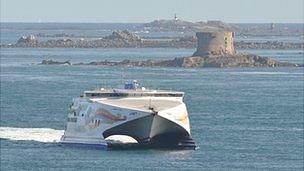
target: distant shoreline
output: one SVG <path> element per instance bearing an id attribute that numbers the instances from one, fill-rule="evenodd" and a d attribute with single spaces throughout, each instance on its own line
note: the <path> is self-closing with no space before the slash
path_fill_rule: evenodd
<path id="1" fill-rule="evenodd" d="M 121 31 L 115 31 L 110 35 L 96 39 L 73 38 L 69 38 L 51 39 L 43 41 L 39 41 L 34 35 L 27 36 L 23 36 L 14 44 L 1 44 L 0 47 L 3 48 L 192 48 L 196 48 L 197 44 L 197 39 L 193 36 L 187 36 L 181 37 L 177 39 L 144 39 L 140 37 L 132 32 L 125 30 Z M 260 42 L 251 42 L 239 41 L 234 43 L 235 49 L 300 49 L 304 49 L 304 43 L 294 43 L 274 41 Z M 73 37 L 72 34 L 61 33 L 63 34 L 47 35 L 37 35 L 40 36 L 50 37 L 52 36 Z"/>
<path id="2" fill-rule="evenodd" d="M 1 44 L 0 47 L 15 48 L 196 48 L 196 41 L 195 32 L 206 31 L 213 31 L 228 30 L 234 32 L 235 36 L 241 37 L 242 39 L 234 43 L 236 49 L 304 49 L 304 42 L 300 40 L 291 40 L 291 42 L 283 42 L 274 38 L 264 42 L 246 41 L 247 37 L 280 36 L 288 36 L 304 37 L 303 23 L 262 23 L 258 24 L 254 23 L 238 23 L 240 24 L 227 23 L 217 20 L 213 20 L 193 22 L 177 19 L 168 20 L 160 19 L 145 23 L 92 23 L 88 22 L 82 23 L 58 23 L 54 22 L 38 23 L 30 23 L 4 22 L 1 26 L 1 33 L 10 32 L 11 29 L 17 31 L 26 30 L 26 34 L 18 40 L 14 41 L 18 43 L 11 43 Z M 94 30 L 94 34 L 86 34 L 81 30 L 86 31 Z M 98 36 L 101 32 L 103 36 Z"/>

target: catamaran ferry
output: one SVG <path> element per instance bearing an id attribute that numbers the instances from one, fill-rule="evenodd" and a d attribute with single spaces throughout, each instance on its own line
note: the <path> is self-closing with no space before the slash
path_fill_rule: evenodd
<path id="1" fill-rule="evenodd" d="M 159 148 L 163 147 L 174 148 L 196 148 L 195 142 L 191 139 L 189 118 L 186 106 L 183 100 L 184 92 L 179 92 L 147 89 L 138 85 L 137 80 L 130 83 L 126 83 L 122 89 L 106 89 L 102 88 L 97 90 L 85 91 L 83 95 L 74 99 L 69 111 L 66 129 L 61 139 L 61 143 L 69 144 L 88 145 L 108 147 L 119 147 L 117 141 L 106 140 L 112 136 L 125 136 L 132 137 L 135 141 L 138 147 L 153 148 Z"/>

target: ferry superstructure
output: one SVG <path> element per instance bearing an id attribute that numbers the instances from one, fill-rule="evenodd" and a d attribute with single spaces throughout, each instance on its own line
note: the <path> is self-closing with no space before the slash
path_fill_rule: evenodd
<path id="1" fill-rule="evenodd" d="M 87 91 L 81 96 L 73 99 L 73 103 L 70 107 L 70 111 L 68 115 L 68 120 L 65 132 L 61 139 L 62 143 L 100 146 L 109 147 L 114 145 L 105 139 L 114 135 L 125 135 L 134 138 L 140 147 L 155 148 L 165 147 L 180 148 L 195 148 L 196 146 L 190 134 L 190 126 L 188 114 L 186 106 L 183 100 L 184 92 L 169 91 L 145 89 L 144 87 L 139 88 L 138 83 L 134 81 L 131 83 L 126 83 L 123 89 L 102 89 Z"/>

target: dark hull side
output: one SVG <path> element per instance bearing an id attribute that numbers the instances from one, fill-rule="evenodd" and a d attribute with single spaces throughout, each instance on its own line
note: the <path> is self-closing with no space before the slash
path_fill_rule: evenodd
<path id="1" fill-rule="evenodd" d="M 132 137 L 137 140 L 138 144 L 108 144 L 109 148 L 167 148 L 180 148 L 185 149 L 183 148 L 195 149 L 196 146 L 195 143 L 189 134 L 184 128 L 177 124 L 158 115 L 152 115 L 151 115 L 130 121 L 104 131 L 103 135 L 105 139 L 106 138 L 112 135 L 126 135 Z"/>

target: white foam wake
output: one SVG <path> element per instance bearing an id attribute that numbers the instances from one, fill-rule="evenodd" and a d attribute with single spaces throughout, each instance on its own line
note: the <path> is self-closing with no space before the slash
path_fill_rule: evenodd
<path id="1" fill-rule="evenodd" d="M 57 130 L 49 128 L 22 128 L 4 127 L 0 127 L 0 138 L 4 139 L 15 140 L 25 140 L 29 141 L 48 142 L 59 142 L 62 135 L 63 135 L 64 131 L 65 130 Z"/>

